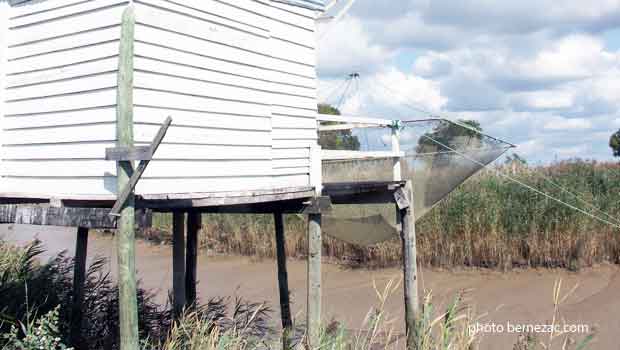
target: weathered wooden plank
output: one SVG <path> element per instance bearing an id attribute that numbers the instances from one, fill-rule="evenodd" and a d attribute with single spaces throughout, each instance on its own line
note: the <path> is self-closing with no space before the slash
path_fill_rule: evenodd
<path id="1" fill-rule="evenodd" d="M 412 204 L 405 209 L 400 210 L 401 223 L 402 229 L 401 235 L 403 254 L 404 295 L 405 313 L 405 321 L 407 340 L 407 349 L 413 349 L 416 343 L 416 337 L 419 336 L 416 332 L 416 322 L 419 311 L 417 270 L 416 235 L 414 209 Z M 413 185 L 409 180 L 404 189 L 411 204 L 413 200 Z"/>
<path id="2" fill-rule="evenodd" d="M 308 215 L 326 213 L 332 209 L 332 205 L 331 198 L 327 196 L 322 196 L 318 197 L 313 197 L 308 201 L 304 203 L 305 207 L 302 214 L 310 214 Z"/>
<path id="3" fill-rule="evenodd" d="M 119 188 L 123 188 L 122 192 L 119 195 L 117 201 L 111 211 L 111 215 L 118 215 L 124 204 L 130 196 L 133 196 L 134 189 L 141 177 L 144 173 L 150 162 L 150 160 L 142 160 L 126 182 L 122 187 L 119 181 Z M 171 117 L 168 117 L 156 135 L 150 147 L 149 152 L 154 155 L 163 140 L 172 121 Z M 132 131 L 131 139 L 129 147 L 133 147 L 133 131 Z M 130 127 L 133 128 L 133 122 L 131 119 Z M 119 162 L 119 164 L 127 164 L 127 162 Z M 117 176 L 120 176 L 120 168 L 119 173 Z"/>
<path id="4" fill-rule="evenodd" d="M 410 206 L 410 202 L 409 201 L 408 196 L 405 192 L 402 187 L 399 187 L 394 193 L 394 200 L 397 206 L 398 210 L 401 210 L 406 209 Z"/>
<path id="5" fill-rule="evenodd" d="M 201 213 L 195 211 L 191 211 L 188 213 L 187 224 L 187 237 L 185 281 L 186 301 L 187 305 L 191 306 L 195 306 L 197 295 L 197 270 L 198 248 L 199 241 L 197 237 L 202 226 L 202 218 Z"/>
<path id="6" fill-rule="evenodd" d="M 281 315 L 281 320 L 283 331 L 282 338 L 283 346 L 283 350 L 287 350 L 291 347 L 290 336 L 292 335 L 293 327 L 290 304 L 290 300 L 288 280 L 288 275 L 286 261 L 286 245 L 284 227 L 284 218 L 282 212 L 274 213 L 274 223 L 276 238 L 276 249 L 278 276 L 279 295 Z"/>
<path id="7" fill-rule="evenodd" d="M 173 307 L 175 318 L 178 318 L 182 313 L 186 305 L 185 276 L 185 213 L 180 211 L 175 211 L 173 214 L 173 221 L 172 225 L 173 235 Z"/>
<path id="8" fill-rule="evenodd" d="M 120 211 L 117 250 L 118 263 L 119 309 L 121 350 L 132 350 L 137 349 L 139 345 L 137 303 L 137 290 L 135 260 L 135 229 L 133 225 L 135 213 L 135 199 L 132 191 L 134 186 L 129 185 L 133 172 L 132 162 L 117 162 L 117 189 L 129 188 L 129 192 L 120 194 L 116 202 L 121 204 Z M 123 11 L 121 41 L 119 53 L 119 60 L 117 102 L 117 140 L 119 147 L 133 147 L 134 143 L 133 126 L 133 75 L 134 67 L 133 63 L 134 49 L 135 19 L 134 7 L 130 5 Z"/>
<path id="9" fill-rule="evenodd" d="M 396 181 L 377 181 L 373 182 L 354 182 L 332 183 L 323 183 L 322 195 L 330 197 L 333 204 L 377 204 L 394 203 L 394 192 L 404 183 Z"/>
<path id="10" fill-rule="evenodd" d="M 122 147 L 106 148 L 106 154 L 105 159 L 109 161 L 126 161 L 147 160 L 151 160 L 153 156 L 152 152 L 152 148 L 149 146 L 136 146 L 134 147 Z"/>
<path id="11" fill-rule="evenodd" d="M 45 226 L 82 227 L 92 229 L 113 229 L 117 228 L 117 222 L 109 216 L 110 208 L 52 207 L 48 204 L 0 204 L 0 222 L 30 225 Z M 135 225 L 141 227 L 150 227 L 151 223 L 151 212 L 138 211 L 136 217 Z"/>
<path id="12" fill-rule="evenodd" d="M 195 208 L 206 207 L 227 206 L 264 203 L 309 198 L 315 194 L 311 187 L 299 187 L 300 188 L 266 190 L 264 191 L 250 191 L 207 193 L 193 193 L 162 195 L 143 195 L 139 205 L 156 209 L 179 208 Z"/>
<path id="13" fill-rule="evenodd" d="M 321 320 L 322 286 L 321 271 L 322 249 L 322 241 L 321 214 L 310 214 L 308 217 L 309 221 L 308 226 L 308 247 L 307 270 L 307 327 L 308 345 L 309 349 L 319 349 Z"/>
<path id="14" fill-rule="evenodd" d="M 71 320 L 70 331 L 70 337 L 73 345 L 76 350 L 86 350 L 87 348 L 83 342 L 82 329 L 84 290 L 84 285 L 86 278 L 86 262 L 87 256 L 88 234 L 89 228 L 79 227 L 77 231 L 74 262 L 73 283 L 73 294 Z"/>

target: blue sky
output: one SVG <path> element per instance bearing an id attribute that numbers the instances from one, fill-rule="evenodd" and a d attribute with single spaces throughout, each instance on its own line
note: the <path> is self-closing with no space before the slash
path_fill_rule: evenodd
<path id="1" fill-rule="evenodd" d="M 393 0 L 387 1 L 357 0 L 349 14 L 337 23 L 322 24 L 319 29 L 319 98 L 326 99 L 350 72 L 360 72 L 360 87 L 345 96 L 341 108 L 346 113 L 404 119 L 426 115 L 409 108 L 413 106 L 452 118 L 473 119 L 480 121 L 486 132 L 518 144 L 517 152 L 534 162 L 544 162 L 574 157 L 602 160 L 612 160 L 607 144 L 610 134 L 620 128 L 620 0 L 523 0 L 511 2 L 488 0 Z"/>

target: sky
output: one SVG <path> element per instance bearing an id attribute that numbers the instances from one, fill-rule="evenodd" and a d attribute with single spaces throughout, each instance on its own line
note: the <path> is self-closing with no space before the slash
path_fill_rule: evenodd
<path id="1" fill-rule="evenodd" d="M 620 128 L 620 0 L 530 0 L 508 1 L 486 0 L 357 0 L 347 15 L 337 22 L 321 21 L 319 28 L 318 70 L 320 100 L 338 105 L 343 113 L 403 120 L 439 115 L 454 119 L 474 119 L 480 122 L 485 132 L 516 144 L 516 152 L 533 163 L 545 163 L 574 157 L 604 161 L 613 159 L 608 143 L 610 135 Z M 359 84 L 352 84 L 345 94 L 345 77 L 352 72 L 360 74 Z"/>

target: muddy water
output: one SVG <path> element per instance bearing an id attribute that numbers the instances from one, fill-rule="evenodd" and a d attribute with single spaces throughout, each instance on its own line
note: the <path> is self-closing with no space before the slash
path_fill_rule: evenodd
<path id="1" fill-rule="evenodd" d="M 558 270 L 530 270 L 505 273 L 471 270 L 457 272 L 453 271 L 423 270 L 420 276 L 421 287 L 432 293 L 436 307 L 445 306 L 458 291 L 467 290 L 467 301 L 480 317 L 480 326 L 487 326 L 481 349 L 511 349 L 518 335 L 510 332 L 509 326 L 522 325 L 549 324 L 553 313 L 553 288 L 555 279 L 562 278 L 563 283 L 562 296 L 576 285 L 577 289 L 566 299 L 560 310 L 565 323 L 571 325 L 586 325 L 598 333 L 589 349 L 620 349 L 617 339 L 620 326 L 620 269 L 615 266 L 600 266 L 577 273 Z M 210 297 L 239 295 L 252 301 L 267 301 L 275 310 L 273 319 L 277 319 L 277 290 L 275 261 L 259 261 L 238 257 L 213 257 L 202 254 L 199 258 L 199 297 L 205 299 Z M 332 265 L 323 265 L 324 314 L 327 319 L 335 318 L 353 328 L 360 325 L 367 312 L 378 300 L 372 283 L 382 287 L 391 279 L 400 277 L 398 269 L 387 269 L 374 271 L 345 269 Z M 137 269 L 143 286 L 156 291 L 160 302 L 165 302 L 171 283 L 171 249 L 167 246 L 156 246 L 143 242 L 137 242 Z M 14 226 L 0 226 L 0 237 L 21 244 L 37 238 L 44 242 L 48 257 L 64 249 L 73 254 L 74 232 L 62 228 Z M 292 293 L 293 311 L 301 320 L 305 297 L 305 263 L 298 261 L 289 261 L 289 281 Z M 115 241 L 112 237 L 92 235 L 88 247 L 89 257 L 100 256 L 110 257 L 112 272 L 116 270 L 114 252 Z M 398 289 L 387 301 L 387 310 L 400 326 L 403 312 L 402 303 L 402 290 Z M 549 333 L 542 333 L 540 338 L 548 341 Z"/>

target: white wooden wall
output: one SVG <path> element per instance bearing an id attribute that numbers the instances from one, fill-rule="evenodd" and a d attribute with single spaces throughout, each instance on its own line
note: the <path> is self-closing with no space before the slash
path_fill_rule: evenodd
<path id="1" fill-rule="evenodd" d="M 232 1 L 194 0 L 175 2 L 164 0 L 134 0 L 137 14 L 135 76 L 135 135 L 138 142 L 149 142 L 167 115 L 173 116 L 173 124 L 157 156 L 138 187 L 140 193 L 224 191 L 309 186 L 309 153 L 311 144 L 316 142 L 316 90 L 314 60 L 314 13 L 298 13 L 284 10 L 267 1 L 239 0 Z"/>
<path id="2" fill-rule="evenodd" d="M 6 59 L 7 45 L 6 45 L 8 26 L 8 17 L 9 5 L 8 0 L 0 0 L 0 139 L 3 140 L 3 123 L 5 110 L 4 103 L 4 94 L 6 82 L 6 75 L 5 71 L 6 65 Z M 2 173 L 3 165 L 2 166 L 3 150 L 2 143 L 0 140 L 0 175 Z M 0 192 L 5 191 L 5 184 L 0 177 Z"/>
<path id="3" fill-rule="evenodd" d="M 137 19 L 135 51 L 135 137 L 138 144 L 150 142 L 163 120 L 170 115 L 174 124 L 138 187 L 137 193 L 170 193 L 243 190 L 301 186 L 309 186 L 310 149 L 316 142 L 316 86 L 314 40 L 314 12 L 265 0 L 135 0 Z M 115 193 L 116 164 L 103 160 L 104 149 L 115 144 L 116 81 L 121 14 L 129 0 L 45 0 L 14 5 L 8 13 L 8 57 L 3 130 L 3 160 L 0 167 L 4 192 L 95 195 Z"/>
<path id="4" fill-rule="evenodd" d="M 9 12 L 7 83 L 3 131 L 4 156 L 2 174 L 5 191 L 53 194 L 103 194 L 115 191 L 114 171 L 106 166 L 103 160 L 105 148 L 115 145 L 116 76 L 121 14 L 128 0 L 52 0 L 25 2 L 12 6 Z"/>

